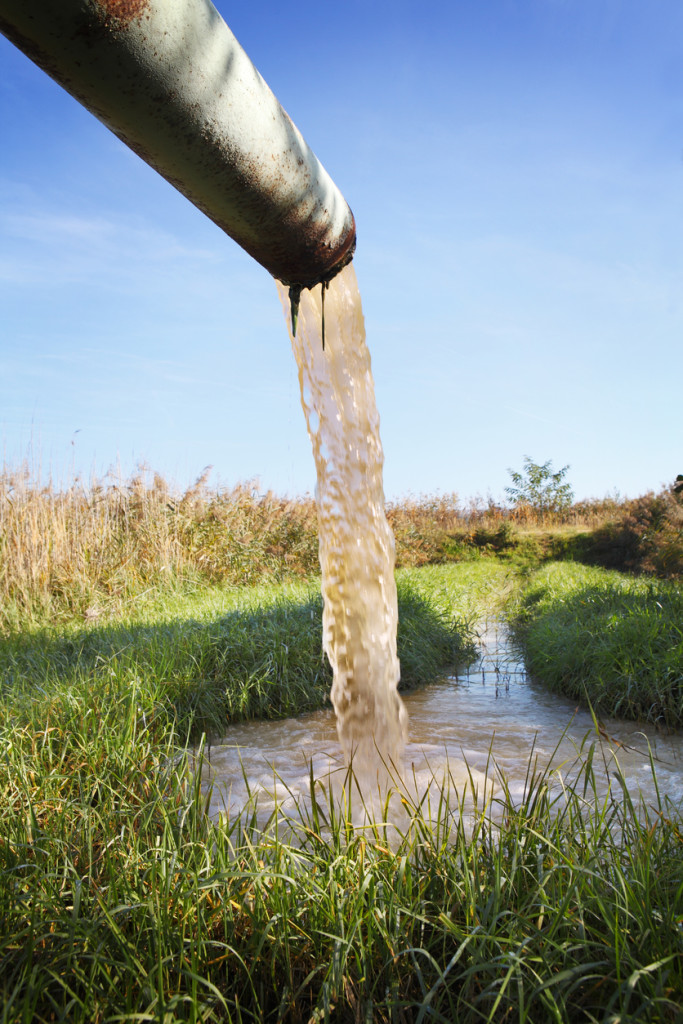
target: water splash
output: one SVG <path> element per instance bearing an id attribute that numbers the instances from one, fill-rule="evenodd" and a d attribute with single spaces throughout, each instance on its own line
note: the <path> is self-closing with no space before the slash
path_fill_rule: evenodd
<path id="1" fill-rule="evenodd" d="M 302 402 L 317 470 L 316 496 L 319 521 L 319 547 L 324 605 L 322 641 L 333 671 L 331 697 L 336 713 L 338 734 L 346 760 L 367 796 L 386 787 L 400 772 L 408 719 L 397 689 L 400 671 L 396 650 L 397 610 L 394 539 L 385 515 L 382 473 L 383 455 L 379 434 L 379 422 L 359 291 L 351 263 L 329 283 L 327 296 L 323 301 L 323 286 L 301 293 L 296 332 L 291 328 L 289 291 L 282 285 L 278 286 L 298 368 Z M 322 345 L 324 300 L 325 341 Z"/>

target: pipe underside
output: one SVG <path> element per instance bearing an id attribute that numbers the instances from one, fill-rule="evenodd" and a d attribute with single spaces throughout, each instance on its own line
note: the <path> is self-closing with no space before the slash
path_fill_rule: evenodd
<path id="1" fill-rule="evenodd" d="M 332 277 L 352 258 L 355 245 L 355 221 L 346 201 L 209 0 L 0 0 L 0 31 L 283 283 L 306 288 Z"/>

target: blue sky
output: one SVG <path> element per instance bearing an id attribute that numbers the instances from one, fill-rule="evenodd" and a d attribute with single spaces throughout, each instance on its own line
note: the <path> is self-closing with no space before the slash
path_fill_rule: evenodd
<path id="1" fill-rule="evenodd" d="M 523 457 L 566 465 L 577 497 L 643 493 L 683 473 L 683 4 L 674 0 L 479 0 L 271 4 L 216 4 L 233 31 L 345 195 L 356 216 L 359 240 L 356 258 L 381 417 L 387 497 L 439 492 L 502 497 L 510 468 L 521 468 Z M 212 464 L 214 481 L 229 484 L 258 477 L 262 488 L 295 495 L 314 490 L 314 467 L 299 401 L 296 373 L 274 283 L 266 272 L 9 43 L 0 36 L 0 443 L 10 464 L 31 456 L 58 477 L 119 466 L 126 475 L 141 460 L 182 486 Z"/>

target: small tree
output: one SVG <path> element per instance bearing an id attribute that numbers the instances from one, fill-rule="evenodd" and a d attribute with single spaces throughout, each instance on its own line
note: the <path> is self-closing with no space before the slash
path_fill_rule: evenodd
<path id="1" fill-rule="evenodd" d="M 541 518 L 548 514 L 560 514 L 565 511 L 572 505 L 574 495 L 570 484 L 564 480 L 570 465 L 554 471 L 550 460 L 543 464 L 536 464 L 530 457 L 524 456 L 524 471 L 518 472 L 508 469 L 512 482 L 512 486 L 506 487 L 505 491 L 512 504 L 517 508 L 528 506 Z"/>

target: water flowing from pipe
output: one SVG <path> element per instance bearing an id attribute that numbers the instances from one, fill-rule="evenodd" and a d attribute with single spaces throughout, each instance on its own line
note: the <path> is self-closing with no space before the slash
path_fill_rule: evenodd
<path id="1" fill-rule="evenodd" d="M 353 265 L 349 265 L 329 283 L 324 300 L 324 348 L 322 320 L 322 286 L 302 293 L 295 337 L 292 333 L 288 289 L 278 286 L 298 368 L 302 402 L 317 470 L 316 498 L 319 522 L 319 547 L 324 605 L 323 620 L 323 645 L 334 673 L 331 695 L 344 756 L 366 797 L 383 789 L 399 774 L 408 720 L 397 690 L 400 671 L 396 650 L 397 610 L 394 538 L 384 512 L 383 459 L 373 381 L 359 291 Z"/>

